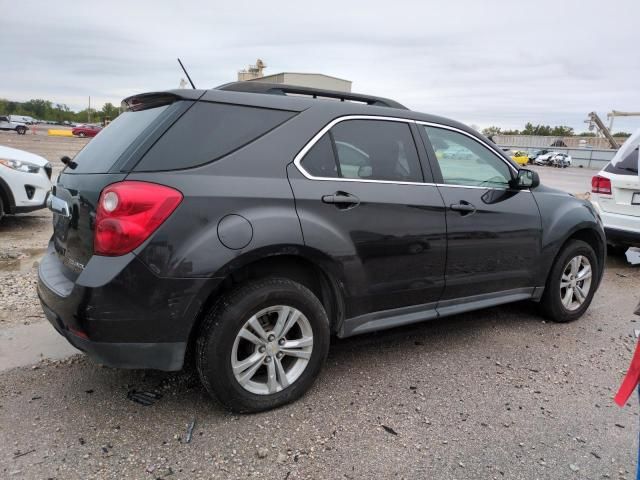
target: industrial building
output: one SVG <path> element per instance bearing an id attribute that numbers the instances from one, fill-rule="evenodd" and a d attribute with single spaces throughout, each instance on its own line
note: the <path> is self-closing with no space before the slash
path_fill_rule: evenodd
<path id="1" fill-rule="evenodd" d="M 238 71 L 238 81 L 245 81 L 284 84 L 307 87 L 345 92 L 351 92 L 352 82 L 348 80 L 323 74 L 315 73 L 285 72 L 269 75 L 264 75 L 263 70 L 267 67 L 262 60 L 258 59 L 255 65 L 251 65 L 246 69 Z"/>

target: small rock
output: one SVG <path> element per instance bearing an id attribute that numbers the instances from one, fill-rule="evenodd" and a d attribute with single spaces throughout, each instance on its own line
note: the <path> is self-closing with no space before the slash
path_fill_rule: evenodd
<path id="1" fill-rule="evenodd" d="M 580 470 L 578 466 L 574 464 L 570 464 L 569 467 L 573 472 L 578 472 Z"/>
<path id="2" fill-rule="evenodd" d="M 259 449 L 258 447 L 257 454 L 258 458 L 266 458 L 268 454 L 269 453 L 267 448 L 261 447 Z"/>

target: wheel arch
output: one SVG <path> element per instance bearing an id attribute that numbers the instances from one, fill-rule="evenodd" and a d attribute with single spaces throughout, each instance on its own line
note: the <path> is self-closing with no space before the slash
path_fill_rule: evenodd
<path id="1" fill-rule="evenodd" d="M 0 198 L 2 199 L 2 203 L 4 207 L 4 212 L 0 212 L 0 216 L 3 213 L 9 214 L 12 213 L 15 207 L 15 200 L 12 192 L 9 186 L 4 179 L 0 178 Z"/>
<path id="2" fill-rule="evenodd" d="M 598 287 L 603 276 L 606 253 L 606 242 L 603 235 L 593 226 L 578 226 L 565 237 L 556 250 L 555 254 L 546 274 L 545 281 L 545 287 L 552 269 L 561 253 L 569 242 L 575 240 L 579 240 L 583 241 L 592 247 L 596 255 L 598 263 L 598 275 L 596 287 Z"/>
<path id="3" fill-rule="evenodd" d="M 270 277 L 278 277 L 287 278 L 302 284 L 316 295 L 324 307 L 330 322 L 330 329 L 333 334 L 338 331 L 344 319 L 345 314 L 344 301 L 340 286 L 343 282 L 337 265 L 323 253 L 311 248 L 302 246 L 282 249 L 268 254 L 264 252 L 250 252 L 236 258 L 217 272 L 215 276 L 220 280 L 212 290 L 203 295 L 204 299 L 201 307 L 191 327 L 188 339 L 187 356 L 191 355 L 204 318 L 215 302 L 220 296 L 246 281 Z"/>

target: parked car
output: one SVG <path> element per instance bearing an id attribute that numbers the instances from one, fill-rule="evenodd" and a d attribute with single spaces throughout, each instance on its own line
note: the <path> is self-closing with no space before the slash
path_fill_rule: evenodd
<path id="1" fill-rule="evenodd" d="M 72 129 L 72 135 L 80 137 L 95 137 L 102 129 L 101 127 L 90 125 L 82 125 L 76 127 Z"/>
<path id="2" fill-rule="evenodd" d="M 540 149 L 532 152 L 528 154 L 529 159 L 529 163 L 534 163 L 534 162 L 538 156 L 543 155 L 544 155 L 551 152 L 551 150 L 549 149 Z"/>
<path id="3" fill-rule="evenodd" d="M 25 123 L 12 122 L 8 116 L 0 116 L 0 130 L 10 131 L 14 131 L 20 135 L 24 135 L 29 128 Z"/>
<path id="4" fill-rule="evenodd" d="M 615 247 L 640 246 L 640 192 L 639 161 L 640 129 L 635 134 L 628 138 L 612 159 L 597 175 L 592 178 L 592 193 L 591 200 L 602 218 L 608 243 Z"/>
<path id="5" fill-rule="evenodd" d="M 526 165 L 529 161 L 529 157 L 527 153 L 528 152 L 516 150 L 511 152 L 511 159 L 519 165 Z"/>
<path id="6" fill-rule="evenodd" d="M 553 157 L 555 157 L 559 152 L 552 151 L 538 156 L 535 158 L 534 163 L 536 165 L 550 165 Z"/>
<path id="7" fill-rule="evenodd" d="M 52 168 L 50 163 L 42 157 L 28 152 L 0 145 L 0 220 L 4 214 L 12 214 L 25 213 L 45 207 L 45 202 L 51 188 L 51 182 Z"/>
<path id="8" fill-rule="evenodd" d="M 572 165 L 572 158 L 570 155 L 563 153 L 559 153 L 549 159 L 549 164 L 555 167 L 562 168 L 566 168 Z"/>
<path id="9" fill-rule="evenodd" d="M 391 99 L 265 83 L 239 82 L 208 90 L 179 90 L 138 95 L 123 100 L 128 108 L 69 162 L 57 180 L 50 206 L 54 213 L 54 234 L 39 268 L 38 293 L 46 316 L 59 333 L 99 362 L 114 367 L 177 370 L 192 357 L 204 387 L 230 409 L 243 412 L 266 410 L 293 401 L 309 389 L 326 359 L 331 335 L 345 337 L 521 300 L 537 301 L 545 317 L 558 322 L 574 321 L 586 311 L 601 280 L 606 247 L 603 228 L 591 203 L 539 184 L 537 172 L 519 168 L 490 141 L 462 123 L 409 110 Z"/>
<path id="10" fill-rule="evenodd" d="M 27 125 L 31 125 L 35 123 L 35 119 L 33 117 L 24 115 L 9 115 L 9 121 L 16 123 L 22 123 Z"/>

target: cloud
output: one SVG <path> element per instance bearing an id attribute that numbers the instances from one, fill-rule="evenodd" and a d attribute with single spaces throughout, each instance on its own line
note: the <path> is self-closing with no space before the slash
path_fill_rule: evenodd
<path id="1" fill-rule="evenodd" d="M 1 95 L 18 100 L 45 98 L 83 109 L 90 94 L 94 103 L 118 102 L 122 97 L 142 91 L 176 88 L 182 75 L 175 58 L 181 56 L 197 86 L 207 88 L 234 80 L 237 70 L 263 57 L 271 74 L 281 71 L 320 72 L 353 80 L 354 90 L 394 98 L 417 110 L 443 115 L 483 126 L 523 127 L 524 122 L 565 124 L 582 131 L 587 113 L 595 109 L 604 116 L 608 110 L 640 110 L 640 56 L 637 51 L 637 20 L 640 16 L 640 2 L 629 0 L 616 2 L 615 15 L 603 14 L 601 1 L 587 0 L 520 2 L 459 0 L 455 2 L 421 1 L 384 2 L 380 1 L 266 2 L 237 1 L 224 3 L 202 1 L 182 2 L 122 1 L 82 4 L 65 0 L 58 1 L 54 10 L 41 2 L 0 0 L 0 63 L 3 67 Z M 616 129 L 640 128 L 640 119 L 616 119 Z"/>

